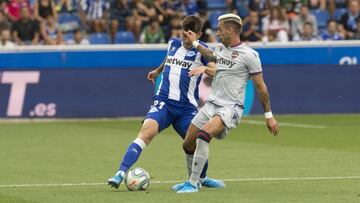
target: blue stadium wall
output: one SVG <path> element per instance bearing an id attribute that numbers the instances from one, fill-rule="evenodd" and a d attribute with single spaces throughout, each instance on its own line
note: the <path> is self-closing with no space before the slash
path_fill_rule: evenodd
<path id="1" fill-rule="evenodd" d="M 147 72 L 161 64 L 166 52 L 166 45 L 100 46 L 65 47 L 22 47 L 15 49 L 0 50 L 0 118 L 29 118 L 52 117 L 66 118 L 71 117 L 81 118 L 96 117 L 122 117 L 141 116 L 145 115 L 151 104 L 155 87 L 146 78 Z M 260 54 L 262 60 L 265 78 L 271 97 L 273 112 L 284 114 L 323 113 L 360 113 L 360 107 L 360 55 L 360 42 L 352 42 L 292 43 L 287 45 L 279 44 L 251 44 Z M 247 86 L 246 103 L 246 114 L 263 112 L 251 82 Z"/>

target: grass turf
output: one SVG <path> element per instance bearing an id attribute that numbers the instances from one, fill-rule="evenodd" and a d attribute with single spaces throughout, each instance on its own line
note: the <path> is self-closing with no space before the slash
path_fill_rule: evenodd
<path id="1" fill-rule="evenodd" d="M 217 190 L 204 188 L 199 193 L 178 195 L 169 189 L 174 183 L 162 183 L 162 181 L 182 181 L 186 179 L 185 159 L 182 150 L 180 137 L 170 128 L 158 135 L 144 152 L 135 166 L 143 167 L 151 174 L 153 183 L 146 192 L 128 192 L 123 185 L 117 190 L 110 189 L 106 184 L 87 185 L 49 186 L 12 186 L 26 184 L 105 183 L 108 178 L 113 175 L 128 145 L 136 136 L 141 124 L 139 120 L 75 121 L 11 123 L 6 122 L 0 123 L 0 202 L 360 202 L 360 114 L 349 114 L 347 115 L 297 115 L 279 116 L 281 131 L 279 137 L 273 137 L 268 134 L 265 125 L 256 125 L 245 122 L 231 132 L 224 141 L 213 140 L 210 146 L 210 154 L 208 175 L 215 178 L 226 179 L 241 179 L 226 182 L 226 188 Z M 317 125 L 325 126 L 325 128 L 303 128 L 291 126 L 281 126 L 281 123 Z M 350 179 L 335 179 L 305 180 L 296 178 L 313 177 L 349 177 L 358 176 Z M 270 178 L 295 178 L 283 180 L 246 180 L 261 177 Z M 251 116 L 243 119 L 263 121 L 262 117 Z"/>

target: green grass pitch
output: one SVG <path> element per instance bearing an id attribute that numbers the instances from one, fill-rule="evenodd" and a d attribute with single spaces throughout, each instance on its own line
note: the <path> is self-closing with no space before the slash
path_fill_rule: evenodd
<path id="1" fill-rule="evenodd" d="M 262 117 L 258 116 L 245 117 L 237 129 L 231 131 L 227 138 L 221 141 L 215 140 L 211 141 L 208 176 L 225 180 L 226 189 L 211 189 L 203 188 L 199 193 L 179 195 L 169 189 L 173 184 L 187 179 L 184 156 L 181 145 L 181 140 L 171 128 L 159 134 L 145 150 L 135 166 L 144 167 L 152 177 L 150 188 L 142 192 L 128 192 L 122 184 L 119 190 L 110 189 L 104 182 L 113 175 L 128 145 L 136 136 L 141 124 L 141 120 L 114 120 L 35 122 L 0 122 L 0 202 L 143 202 L 267 202 L 360 202 L 360 114 L 348 114 L 346 115 L 294 115 L 278 116 L 281 128 L 279 137 L 273 137 L 268 133 Z"/>

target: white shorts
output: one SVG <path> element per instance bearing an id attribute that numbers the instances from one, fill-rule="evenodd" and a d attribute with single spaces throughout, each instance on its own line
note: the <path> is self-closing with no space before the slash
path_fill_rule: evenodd
<path id="1" fill-rule="evenodd" d="M 213 117 L 217 115 L 219 115 L 221 118 L 225 126 L 225 128 L 223 132 L 215 137 L 218 139 L 223 139 L 228 133 L 230 129 L 235 128 L 236 128 L 240 121 L 243 112 L 243 108 L 238 105 L 232 106 L 220 106 L 210 102 L 206 102 L 206 103 L 200 110 L 191 122 L 195 126 L 200 129 Z"/>

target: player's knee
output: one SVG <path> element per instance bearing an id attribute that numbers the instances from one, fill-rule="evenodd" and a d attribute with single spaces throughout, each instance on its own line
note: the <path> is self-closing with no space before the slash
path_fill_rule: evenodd
<path id="1" fill-rule="evenodd" d="M 197 146 L 191 146 L 193 145 L 188 142 L 184 141 L 182 147 L 183 145 L 183 149 L 185 153 L 189 155 L 193 155 L 195 151 L 196 147 Z"/>
<path id="2" fill-rule="evenodd" d="M 138 137 L 140 138 L 148 145 L 157 134 L 156 130 L 151 128 L 145 128 L 147 129 L 142 129 L 139 134 Z"/>

